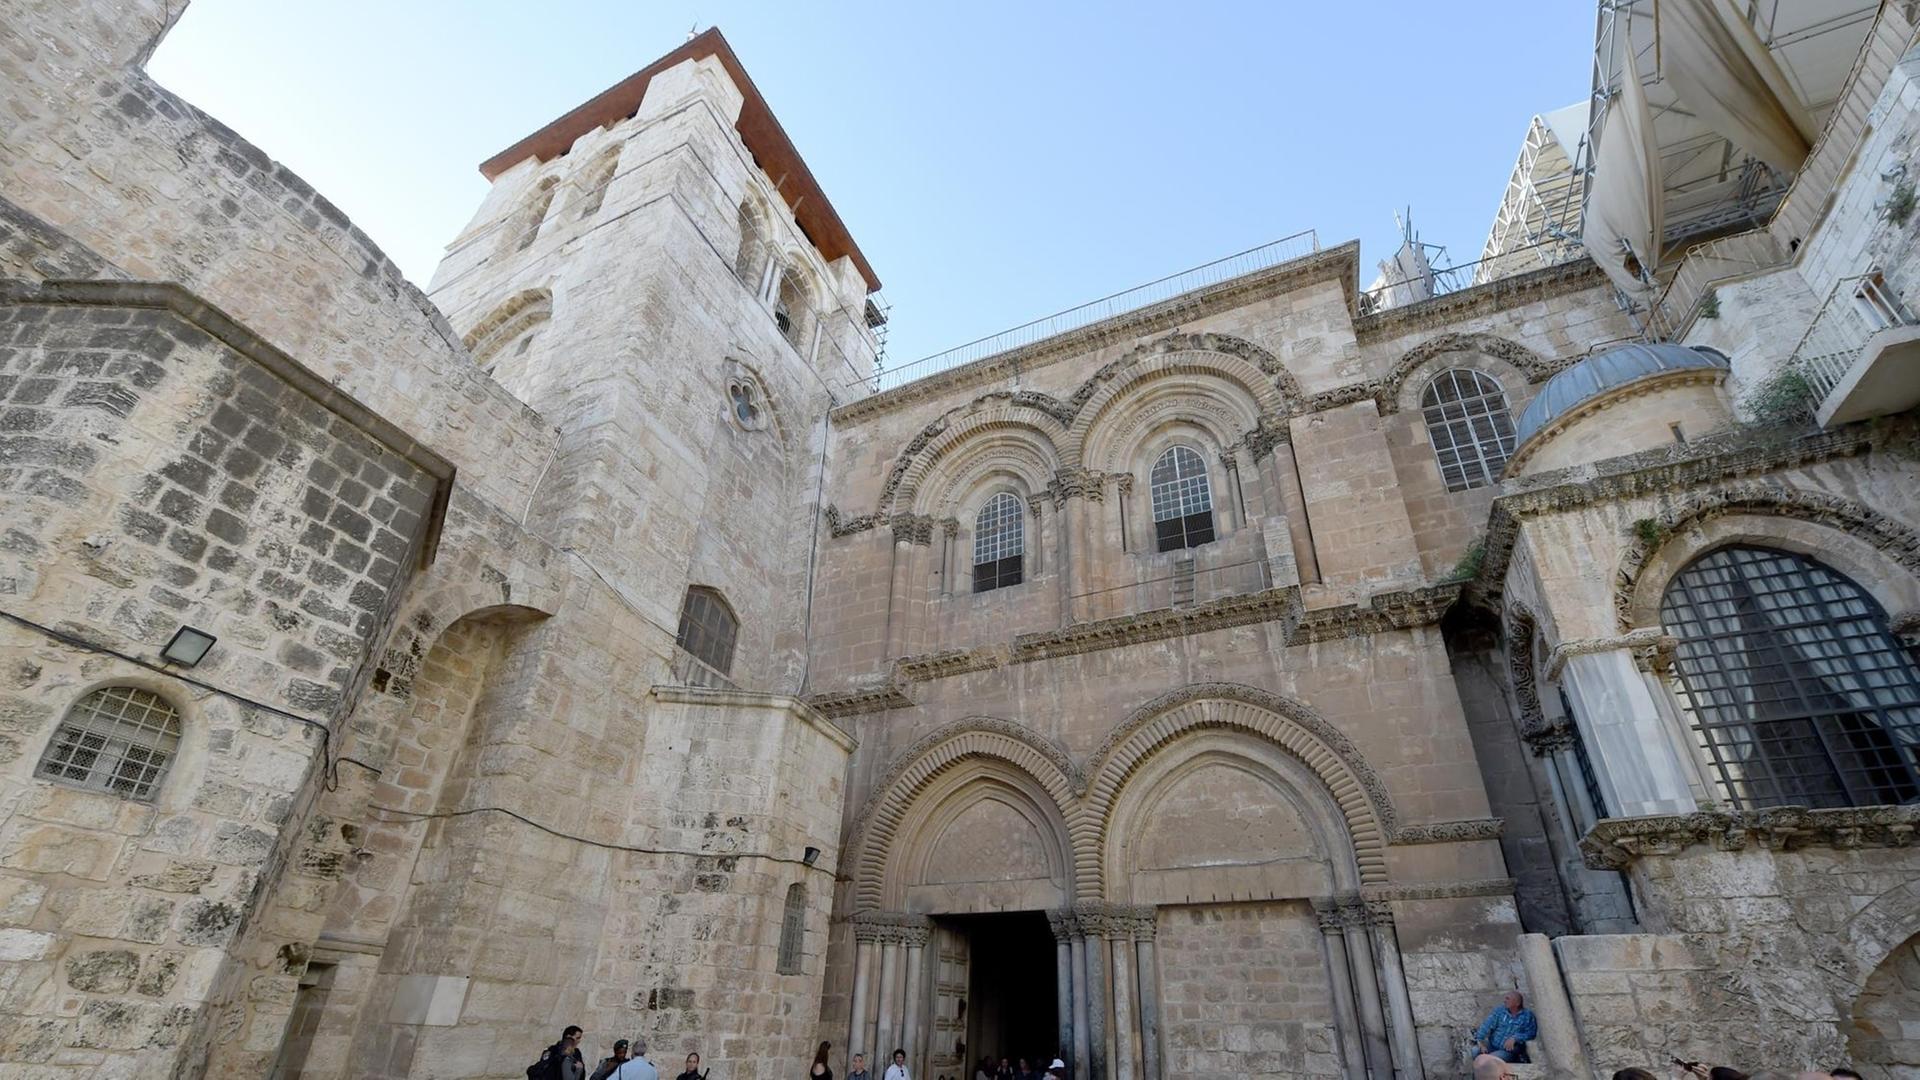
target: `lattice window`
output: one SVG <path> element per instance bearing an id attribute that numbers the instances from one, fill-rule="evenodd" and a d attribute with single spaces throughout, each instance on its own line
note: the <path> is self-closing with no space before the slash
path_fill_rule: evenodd
<path id="1" fill-rule="evenodd" d="M 723 675 L 729 675 L 737 636 L 738 622 L 723 597 L 715 590 L 702 586 L 689 587 L 683 604 L 677 636 L 677 644 L 693 657 Z"/>
<path id="2" fill-rule="evenodd" d="M 41 777 L 138 801 L 152 801 L 170 762 L 177 753 L 181 732 L 178 713 L 164 698 L 134 687 L 117 686 L 97 690 L 82 698 L 64 718 L 35 771 Z"/>
<path id="3" fill-rule="evenodd" d="M 1872 598 L 1851 581 L 1812 559 L 1778 550 L 1736 546 L 1713 551 L 1689 564 L 1669 586 L 1662 604 L 1662 623 L 1679 641 L 1674 663 L 1680 695 L 1726 797 L 1739 808 L 1787 805 L 1823 807 L 1909 803 L 1919 799 L 1920 666 L 1890 633 L 1886 614 Z"/>
<path id="4" fill-rule="evenodd" d="M 1150 496 L 1158 550 L 1162 552 L 1200 546 L 1215 540 L 1209 476 L 1204 461 L 1197 452 L 1186 446 L 1174 446 L 1161 455 L 1151 471 Z"/>
<path id="5" fill-rule="evenodd" d="M 1516 442 L 1506 395 L 1496 380 L 1480 372 L 1466 369 L 1449 369 L 1436 375 L 1423 392 L 1422 405 L 1432 447 L 1448 490 L 1459 491 L 1497 483 Z"/>
<path id="6" fill-rule="evenodd" d="M 797 350 L 803 349 L 806 330 L 806 316 L 810 306 L 810 296 L 798 273 L 791 268 L 786 268 L 782 273 L 775 301 L 774 314 L 776 325 L 784 338 Z"/>
<path id="7" fill-rule="evenodd" d="M 801 974 L 807 897 L 804 883 L 794 883 L 787 889 L 778 949 L 777 964 L 777 974 L 790 975 Z"/>
<path id="8" fill-rule="evenodd" d="M 973 586 L 975 593 L 1018 584 L 1023 580 L 1024 512 L 1019 497 L 1003 492 L 992 497 L 977 515 L 973 539 Z"/>

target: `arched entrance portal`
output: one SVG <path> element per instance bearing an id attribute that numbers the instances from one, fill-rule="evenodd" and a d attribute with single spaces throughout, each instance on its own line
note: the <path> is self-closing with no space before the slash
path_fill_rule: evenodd
<path id="1" fill-rule="evenodd" d="M 855 951 L 848 1047 L 882 1063 L 899 1046 L 925 1080 L 969 1079 L 979 1057 L 1067 1058 L 1077 1080 L 1153 1080 L 1176 1075 L 1248 1071 L 1418 1076 L 1418 1053 L 1390 918 L 1383 907 L 1363 902 L 1361 888 L 1385 882 L 1383 848 L 1394 819 L 1381 784 L 1345 737 L 1297 703 L 1244 687 L 1209 684 L 1169 694 L 1134 713 L 1080 766 L 1059 745 L 1005 721 L 967 721 L 933 733 L 898 758 L 857 822 L 850 843 Z"/>
<path id="2" fill-rule="evenodd" d="M 1920 1041 L 1910 1035 L 1916 1017 L 1920 1017 L 1920 935 L 1914 935 L 1893 950 L 1870 975 L 1854 1005 L 1846 1033 L 1849 1062 L 1868 1080 L 1909 1080 L 1920 1075 Z"/>

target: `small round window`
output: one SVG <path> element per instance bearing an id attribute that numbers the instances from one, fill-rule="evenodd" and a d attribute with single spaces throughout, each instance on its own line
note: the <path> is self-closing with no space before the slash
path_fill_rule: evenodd
<path id="1" fill-rule="evenodd" d="M 750 380 L 737 379 L 730 381 L 728 391 L 733 418 L 741 427 L 755 431 L 761 426 L 763 406 L 757 387 Z"/>

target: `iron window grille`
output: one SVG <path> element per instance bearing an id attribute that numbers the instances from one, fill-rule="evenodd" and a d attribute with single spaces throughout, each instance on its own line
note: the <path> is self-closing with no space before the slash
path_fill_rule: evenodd
<path id="1" fill-rule="evenodd" d="M 1571 748 L 1576 767 L 1596 821 L 1611 816 L 1601 789 L 1596 771 L 1575 717 L 1575 713 L 1563 686 L 1558 691 L 1563 713 L 1571 729 Z"/>
<path id="2" fill-rule="evenodd" d="M 1212 542 L 1215 538 L 1209 478 L 1204 461 L 1197 452 L 1186 446 L 1174 446 L 1161 455 L 1150 474 L 1150 496 L 1158 551 L 1164 552 L 1196 547 Z"/>
<path id="3" fill-rule="evenodd" d="M 973 542 L 973 591 L 977 593 L 1018 584 L 1023 580 L 1024 523 L 1022 506 L 1017 496 L 1003 492 L 992 497 L 982 508 L 976 518 Z"/>
<path id="4" fill-rule="evenodd" d="M 802 952 L 806 906 L 806 889 L 803 883 L 794 883 L 787 889 L 777 956 L 777 974 L 793 975 L 802 973 Z"/>
<path id="5" fill-rule="evenodd" d="M 1448 491 L 1461 491 L 1497 483 L 1515 445 L 1515 434 L 1506 397 L 1499 383 L 1483 373 L 1467 369 L 1447 369 L 1434 377 L 1423 392 L 1422 405 L 1430 441 Z"/>
<path id="6" fill-rule="evenodd" d="M 40 762 L 35 775 L 85 789 L 104 792 L 139 801 L 154 801 L 160 781 L 178 750 L 181 731 L 178 713 L 164 698 L 139 688 L 119 686 L 94 691 L 78 701 L 60 725 Z"/>
<path id="7" fill-rule="evenodd" d="M 1775 550 L 1735 545 L 1712 552 L 1687 565 L 1669 586 L 1662 603 L 1662 623 L 1679 641 L 1674 663 L 1679 692 L 1720 787 L 1736 808 L 1794 805 L 1832 807 L 1910 803 L 1920 798 L 1920 770 L 1916 769 L 1916 742 L 1920 740 L 1920 667 L 1892 635 L 1883 609 L 1855 583 L 1809 557 Z"/>
<path id="8" fill-rule="evenodd" d="M 724 676 L 729 674 L 737 636 L 738 621 L 720 594 L 711 588 L 695 586 L 689 589 L 684 600 L 677 635 L 677 644 L 693 657 Z"/>

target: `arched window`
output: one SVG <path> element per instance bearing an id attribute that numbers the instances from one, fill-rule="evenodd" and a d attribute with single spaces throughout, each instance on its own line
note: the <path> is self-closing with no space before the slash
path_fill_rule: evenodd
<path id="1" fill-rule="evenodd" d="M 1718 549 L 1693 561 L 1670 583 L 1662 603 L 1663 626 L 1680 640 L 1674 662 L 1681 697 L 1725 796 L 1738 808 L 1790 805 L 1822 807 L 1908 803 L 1920 798 L 1915 745 L 1920 744 L 1920 668 L 1890 632 L 1885 611 L 1856 584 L 1813 559 L 1777 550 L 1739 546 Z"/>
<path id="2" fill-rule="evenodd" d="M 614 177 L 619 160 L 619 148 L 615 147 L 602 153 L 582 176 L 580 183 L 580 198 L 578 217 L 585 218 L 597 212 L 604 201 L 607 189 Z"/>
<path id="3" fill-rule="evenodd" d="M 517 235 L 514 240 L 515 250 L 523 250 L 532 245 L 538 234 L 554 198 L 558 181 L 556 177 L 549 177 L 540 181 L 529 202 L 516 221 Z"/>
<path id="4" fill-rule="evenodd" d="M 1505 393 L 1496 379 L 1475 370 L 1454 368 L 1442 371 L 1431 380 L 1422 395 L 1422 406 L 1431 443 L 1448 491 L 1460 491 L 1496 483 L 1514 447 L 1514 430 Z"/>
<path id="5" fill-rule="evenodd" d="M 797 351 L 804 347 L 805 326 L 811 305 L 809 294 L 798 273 L 793 268 L 787 268 L 782 271 L 774 309 L 775 322 L 781 333 Z"/>
<path id="6" fill-rule="evenodd" d="M 1150 480 L 1151 509 L 1156 531 L 1157 550 L 1162 552 L 1195 547 L 1212 542 L 1215 538 L 1209 478 L 1204 461 L 1197 452 L 1186 446 L 1174 446 L 1161 455 L 1152 470 Z"/>
<path id="7" fill-rule="evenodd" d="M 757 295 L 763 283 L 762 275 L 763 257 L 767 241 L 766 231 L 762 224 L 762 216 L 755 210 L 752 200 L 742 200 L 738 210 L 738 224 L 740 239 L 736 257 L 735 270 L 737 278 L 751 291 Z"/>
<path id="8" fill-rule="evenodd" d="M 794 883 L 787 889 L 777 956 L 777 974 L 793 975 L 802 973 L 802 952 L 807 898 L 804 883 Z"/>
<path id="9" fill-rule="evenodd" d="M 688 589 L 683 603 L 676 643 L 691 656 L 724 676 L 729 674 L 737 635 L 737 620 L 719 591 L 703 586 L 693 586 Z"/>
<path id="10" fill-rule="evenodd" d="M 993 496 L 981 509 L 976 519 L 973 540 L 973 589 L 976 593 L 1018 584 L 1023 580 L 1024 527 L 1022 506 L 1018 497 L 1011 493 L 1002 492 Z"/>
<path id="11" fill-rule="evenodd" d="M 169 764 L 177 753 L 181 732 L 178 713 L 164 698 L 139 688 L 116 686 L 93 691 L 75 704 L 56 731 L 35 772 L 40 777 L 140 801 L 152 801 Z"/>

